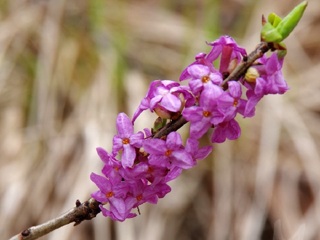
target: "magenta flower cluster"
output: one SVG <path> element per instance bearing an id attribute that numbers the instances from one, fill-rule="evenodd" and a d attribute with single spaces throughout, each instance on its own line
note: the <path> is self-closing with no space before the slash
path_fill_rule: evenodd
<path id="1" fill-rule="evenodd" d="M 101 148 L 97 148 L 97 152 L 104 164 L 102 171 L 103 176 L 91 173 L 91 179 L 99 189 L 91 196 L 101 203 L 100 207 L 103 215 L 115 220 L 123 221 L 136 216 L 133 210 L 145 202 L 154 203 L 171 191 L 168 182 L 178 177 L 184 169 L 189 169 L 196 165 L 197 161 L 205 158 L 212 152 L 212 146 L 199 147 L 199 139 L 212 130 L 210 138 L 212 143 L 222 143 L 227 139 L 232 140 L 237 139 L 241 132 L 239 124 L 235 118 L 239 114 L 244 117 L 250 117 L 254 116 L 256 104 L 260 101 L 263 96 L 270 94 L 283 94 L 288 88 L 281 71 L 283 61 L 275 52 L 270 56 L 264 56 L 251 66 L 246 75 L 239 79 L 225 83 L 223 81 L 246 56 L 246 51 L 242 48 L 229 36 L 222 36 L 217 40 L 207 44 L 212 47 L 209 53 L 199 53 L 194 60 L 181 74 L 180 81 L 187 80 L 187 84 L 182 85 L 178 82 L 169 80 L 156 80 L 151 83 L 148 92 L 131 119 L 123 112 L 118 115 L 116 125 L 118 133 L 113 137 L 113 147 L 111 153 Z M 150 110 L 163 119 L 172 119 L 181 115 L 190 123 L 190 134 L 184 144 L 179 132 L 172 132 L 162 139 L 154 138 L 152 132 L 148 129 L 135 133 L 133 125 L 135 121 L 144 110 Z"/>

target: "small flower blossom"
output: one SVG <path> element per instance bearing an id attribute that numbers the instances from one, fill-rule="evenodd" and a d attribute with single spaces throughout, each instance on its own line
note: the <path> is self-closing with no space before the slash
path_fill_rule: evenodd
<path id="1" fill-rule="evenodd" d="M 114 156 L 110 155 L 107 151 L 102 148 L 96 148 L 97 152 L 100 158 L 105 164 L 102 170 L 102 172 L 104 175 L 109 177 L 109 179 L 114 179 L 112 180 L 120 181 L 122 178 L 123 171 L 123 167 L 121 164 L 121 162 L 116 159 L 115 158 Z"/>
<path id="2" fill-rule="evenodd" d="M 244 80 L 244 85 L 248 90 L 246 94 L 248 99 L 248 103 L 245 110 L 245 114 L 252 112 L 255 106 L 260 100 L 264 96 L 270 94 L 283 94 L 289 89 L 287 84 L 282 74 L 281 67 L 282 69 L 283 59 L 278 59 L 277 53 L 273 53 L 269 58 L 264 55 L 259 61 L 260 65 L 254 66 L 260 75 L 253 81 L 247 82 L 249 81 Z"/>
<path id="3" fill-rule="evenodd" d="M 163 198 L 167 193 L 171 192 L 171 187 L 167 184 L 165 183 L 168 181 L 161 181 L 163 182 L 159 182 L 156 184 L 151 185 L 152 189 L 153 187 L 155 191 L 155 195 L 156 194 L 158 198 Z"/>
<path id="4" fill-rule="evenodd" d="M 158 139 L 148 139 L 144 142 L 143 146 L 146 152 L 150 154 L 149 157 L 149 161 L 150 165 L 164 167 L 170 169 L 174 166 L 185 169 L 191 168 L 194 164 L 193 165 L 193 160 L 191 156 L 184 148 L 182 144 L 182 140 L 180 134 L 176 132 L 172 132 L 168 135 L 166 140 Z"/>
<path id="5" fill-rule="evenodd" d="M 133 207 L 137 207 L 142 204 L 146 202 L 150 203 L 155 204 L 158 202 L 158 197 L 162 197 L 166 195 L 167 193 L 171 191 L 171 189 L 167 184 L 163 183 L 149 184 L 146 181 L 138 180 L 132 184 L 132 195 L 135 199 L 135 203 Z"/>
<path id="6" fill-rule="evenodd" d="M 91 180 L 97 185 L 100 190 L 95 193 L 95 198 L 99 201 L 103 203 L 108 202 L 111 197 L 122 197 L 126 196 L 128 186 L 123 182 L 121 181 L 117 181 L 108 176 L 108 178 L 92 173 L 90 176 Z"/>
<path id="7" fill-rule="evenodd" d="M 90 175 L 91 180 L 98 186 L 99 190 L 91 195 L 92 197 L 101 203 L 100 208 L 103 214 L 110 217 L 115 220 L 123 221 L 127 218 L 133 217 L 136 215 L 131 212 L 132 207 L 133 203 L 126 202 L 126 198 L 128 190 L 128 185 L 124 182 L 115 182 L 110 179 L 101 176 L 94 173 Z M 103 206 L 108 203 L 110 206 L 110 210 L 108 210 Z"/>
<path id="8" fill-rule="evenodd" d="M 157 86 L 157 87 L 154 91 L 154 95 L 150 100 L 150 109 L 153 110 L 155 109 L 157 104 L 161 105 L 161 106 L 167 110 L 172 112 L 176 112 L 180 110 L 182 104 L 180 98 L 178 97 L 180 90 L 181 92 L 180 85 L 180 84 L 176 82 L 168 80 L 163 80 L 165 81 L 161 81 L 161 84 Z"/>
<path id="9" fill-rule="evenodd" d="M 167 174 L 164 179 L 164 182 L 168 182 L 173 180 L 180 176 L 182 172 L 183 169 L 179 167 L 175 166 L 171 168 Z"/>
<path id="10" fill-rule="evenodd" d="M 235 81 L 229 81 L 228 84 L 228 90 L 224 92 L 221 95 L 218 99 L 218 100 L 217 104 L 220 111 L 224 113 L 225 117 L 225 121 L 231 120 L 231 119 L 235 118 L 236 114 L 239 113 L 243 115 L 245 117 L 252 117 L 252 111 L 245 115 L 245 109 L 247 101 L 241 98 L 242 96 L 242 92 L 240 83 Z"/>
<path id="11" fill-rule="evenodd" d="M 132 122 L 134 122 L 139 115 L 145 110 L 149 108 L 152 113 L 154 111 L 158 114 L 163 118 L 171 118 L 171 113 L 175 113 L 182 110 L 185 104 L 187 105 L 191 105 L 194 103 L 193 98 L 188 88 L 184 86 L 180 86 L 180 84 L 176 82 L 169 80 L 154 80 L 150 85 L 149 91 L 146 96 L 142 101 L 137 110 L 134 114 Z"/>
<path id="12" fill-rule="evenodd" d="M 152 166 L 147 162 L 140 162 L 136 164 L 131 168 L 128 168 L 124 170 L 123 178 L 130 181 L 134 181 L 137 179 L 145 179 L 149 182 L 153 184 L 155 184 L 161 181 L 167 175 L 168 171 L 168 169 L 164 167 Z"/>
<path id="13" fill-rule="evenodd" d="M 273 53 L 270 58 L 261 58 L 261 62 L 265 65 L 265 69 L 266 73 L 265 74 L 261 74 L 261 77 L 256 80 L 259 82 L 259 79 L 262 79 L 261 84 L 257 84 L 255 91 L 256 95 L 263 94 L 263 95 L 270 94 L 283 94 L 289 89 L 287 84 L 283 77 L 281 69 L 282 69 L 283 62 L 283 58 L 279 59 L 276 53 Z"/>
<path id="14" fill-rule="evenodd" d="M 186 147 L 185 148 L 187 152 L 189 152 L 195 162 L 198 160 L 201 160 L 207 157 L 212 151 L 212 146 L 207 146 L 200 148 L 199 147 L 199 141 L 193 138 L 188 138 L 186 143 Z"/>
<path id="15" fill-rule="evenodd" d="M 283 77 L 281 70 L 283 62 L 283 58 L 281 59 L 278 58 L 277 53 L 273 53 L 269 58 L 264 55 L 259 61 L 259 65 L 255 66 L 256 70 L 258 71 L 259 75 L 256 79 L 253 84 L 245 82 L 245 86 L 250 90 L 253 90 L 255 95 L 259 96 L 263 96 L 269 94 L 283 94 L 288 90 L 288 86 L 286 82 Z"/>
<path id="16" fill-rule="evenodd" d="M 207 131 L 210 128 L 214 125 L 221 123 L 224 119 L 224 116 L 222 112 L 218 110 L 217 104 L 217 100 L 219 96 L 224 92 L 219 86 L 213 86 L 202 92 L 200 96 L 199 105 L 187 108 L 186 107 L 182 113 L 186 120 L 190 121 L 191 125 L 190 126 L 190 135 L 194 138 L 198 139 L 202 137 Z"/>
<path id="17" fill-rule="evenodd" d="M 146 202 L 153 203 L 153 204 L 157 203 L 158 199 L 157 195 L 155 193 L 155 189 L 150 186 L 152 185 L 148 185 L 147 181 L 144 181 L 140 179 L 138 179 L 132 183 L 131 186 L 131 193 L 134 198 L 135 198 L 135 202 L 134 207 L 137 207 L 142 204 Z"/>
<path id="18" fill-rule="evenodd" d="M 140 148 L 142 145 L 142 140 L 144 137 L 142 132 L 139 132 L 136 134 L 133 133 L 134 129 L 133 130 L 133 125 L 131 121 L 127 115 L 123 113 L 120 113 L 117 118 L 117 122 L 116 127 L 117 125 L 118 134 L 114 136 L 113 141 L 113 154 L 117 154 L 120 150 L 123 150 L 121 160 L 122 165 L 125 167 L 132 167 L 135 159 L 136 157 L 136 149 Z"/>
<path id="19" fill-rule="evenodd" d="M 245 49 L 240 47 L 234 40 L 234 39 L 229 36 L 222 36 L 217 40 L 207 44 L 213 47 L 212 48 L 208 55 L 206 57 L 207 60 L 211 62 L 215 61 L 220 55 L 220 61 L 219 72 L 223 74 L 231 72 L 235 66 L 235 65 L 239 63 L 243 57 L 247 55 Z"/>
<path id="20" fill-rule="evenodd" d="M 124 222 L 123 221 L 129 218 L 132 218 L 137 216 L 137 214 L 133 213 L 131 213 L 132 208 L 135 202 L 133 198 L 128 197 L 126 198 L 111 198 L 109 204 L 110 202 L 110 210 L 109 210 L 102 205 L 100 205 L 100 210 L 101 208 L 102 214 L 106 217 L 110 217 L 112 220 Z"/>
<path id="21" fill-rule="evenodd" d="M 195 57 L 195 61 L 188 66 L 188 67 L 183 70 L 179 78 L 180 82 L 181 81 L 192 78 L 188 70 L 192 65 L 196 65 L 198 64 L 208 66 L 210 70 L 214 70 L 214 68 L 211 62 L 206 59 L 207 54 L 205 53 L 198 53 Z"/>
<path id="22" fill-rule="evenodd" d="M 226 139 L 233 140 L 234 140 L 240 137 L 241 131 L 240 127 L 238 123 L 235 119 L 231 119 L 230 121 L 223 122 L 215 126 L 214 131 L 211 137 L 211 142 L 216 143 L 221 143 L 225 141 Z"/>
<path id="23" fill-rule="evenodd" d="M 255 107 L 262 98 L 264 96 L 259 96 L 255 94 L 254 95 L 254 90 L 249 90 L 246 92 L 247 100 L 248 98 L 247 103 L 245 109 L 244 115 L 254 115 L 255 109 Z"/>
<path id="24" fill-rule="evenodd" d="M 187 70 L 191 77 L 191 80 L 189 81 L 189 85 L 192 92 L 196 97 L 207 85 L 208 88 L 212 84 L 219 85 L 222 83 L 223 79 L 222 80 L 222 75 L 217 71 L 210 70 L 210 68 L 204 65 L 196 64 L 191 66 L 187 68 Z"/>

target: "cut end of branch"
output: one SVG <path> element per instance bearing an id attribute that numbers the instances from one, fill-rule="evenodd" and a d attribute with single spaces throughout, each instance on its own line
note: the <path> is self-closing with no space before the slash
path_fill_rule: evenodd
<path id="1" fill-rule="evenodd" d="M 76 209 L 75 213 L 76 213 L 73 217 L 72 215 L 73 221 L 74 222 L 75 222 L 74 226 L 79 225 L 82 221 L 86 220 L 90 220 L 96 217 L 96 215 L 100 213 L 101 211 L 100 207 L 99 206 L 101 203 L 92 198 L 90 198 L 90 199 L 82 203 L 78 200 L 76 202 Z"/>

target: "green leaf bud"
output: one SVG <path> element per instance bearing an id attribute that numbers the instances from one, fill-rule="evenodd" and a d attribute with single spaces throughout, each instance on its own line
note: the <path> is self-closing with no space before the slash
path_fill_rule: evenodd
<path id="1" fill-rule="evenodd" d="M 296 6 L 287 16 L 282 19 L 280 23 L 276 26 L 277 31 L 282 35 L 283 39 L 285 39 L 293 30 L 296 26 L 300 20 L 307 6 L 307 1 L 303 1 L 303 2 Z"/>
<path id="2" fill-rule="evenodd" d="M 261 32 L 261 40 L 265 42 L 278 42 L 282 41 L 283 37 L 282 36 L 277 30 L 270 22 L 266 22 L 263 26 Z"/>
<path id="3" fill-rule="evenodd" d="M 296 6 L 287 16 L 282 19 L 277 15 L 274 13 L 269 14 L 268 16 L 268 20 L 267 22 L 263 22 L 263 26 L 261 32 L 261 40 L 267 42 L 279 43 L 289 36 L 300 20 L 307 6 L 307 1 L 303 1 L 303 2 Z"/>
<path id="4" fill-rule="evenodd" d="M 282 19 L 276 14 L 274 13 L 272 13 L 268 15 L 268 22 L 272 24 L 272 26 L 276 27 L 280 23 Z"/>

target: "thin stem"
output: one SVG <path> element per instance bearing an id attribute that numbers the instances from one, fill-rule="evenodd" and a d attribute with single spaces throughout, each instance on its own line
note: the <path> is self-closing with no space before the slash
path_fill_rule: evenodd
<path id="1" fill-rule="evenodd" d="M 160 138 L 166 136 L 170 133 L 175 131 L 179 129 L 188 122 L 181 114 L 176 120 L 173 120 L 166 125 L 161 129 L 154 135 L 154 138 Z"/>
<path id="2" fill-rule="evenodd" d="M 262 57 L 264 53 L 265 53 L 272 48 L 271 44 L 265 42 L 261 42 L 256 48 L 253 52 L 252 52 L 236 67 L 224 81 L 223 80 L 222 86 L 226 86 L 227 82 L 231 80 L 238 80 L 243 76 L 244 76 L 248 68 L 258 59 Z"/>
<path id="3" fill-rule="evenodd" d="M 12 237 L 10 240 L 31 240 L 36 239 L 49 233 L 63 226 L 73 222 L 77 225 L 79 224 L 84 220 L 90 220 L 95 217 L 101 211 L 99 207 L 99 202 L 92 198 L 89 199 L 89 200 L 81 204 L 77 199 L 76 206 L 67 212 L 58 217 L 48 221 L 40 225 L 35 226 L 31 227 Z"/>

